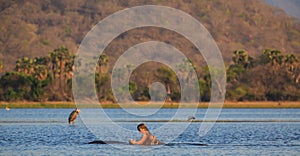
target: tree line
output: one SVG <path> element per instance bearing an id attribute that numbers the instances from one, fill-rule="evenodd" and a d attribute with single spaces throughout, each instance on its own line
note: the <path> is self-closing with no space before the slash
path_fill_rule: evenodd
<path id="1" fill-rule="evenodd" d="M 300 100 L 300 76 L 299 57 L 294 54 L 285 54 L 278 50 L 272 49 L 265 49 L 260 55 L 254 58 L 250 56 L 246 50 L 237 50 L 232 53 L 232 63 L 226 66 L 227 85 L 226 88 L 226 100 L 233 101 L 275 101 L 288 100 L 286 101 Z M 70 53 L 68 49 L 62 46 L 55 49 L 46 56 L 33 58 L 23 57 L 16 61 L 15 71 L 3 73 L 0 79 L 0 101 L 73 101 L 72 88 L 72 80 L 73 72 L 77 69 L 74 69 L 74 63 L 75 55 Z M 158 66 L 155 70 L 150 73 L 146 72 L 143 76 L 138 76 L 139 72 L 133 72 L 129 84 L 129 91 L 134 100 L 145 101 L 150 99 L 149 87 L 154 82 L 158 81 L 165 85 L 167 97 L 166 101 L 180 101 L 181 90 L 177 76 L 174 71 L 166 66 Z M 115 101 L 111 88 L 111 78 L 112 74 L 109 69 L 109 57 L 105 53 L 98 58 L 98 63 L 96 68 L 95 79 L 98 99 L 101 101 Z M 200 90 L 200 101 L 210 101 L 211 81 L 209 67 L 202 67 L 200 76 L 198 78 L 198 83 Z M 184 60 L 182 64 L 178 65 L 178 70 L 181 71 L 180 75 L 184 81 L 189 82 L 191 70 L 196 68 L 190 60 Z M 116 80 L 124 74 L 124 72 L 129 72 L 132 66 L 128 65 L 126 67 L 115 69 Z M 0 73 L 3 66 L 2 60 L 0 62 Z M 125 88 L 118 88 L 120 92 L 125 91 Z M 165 95 L 156 95 L 157 98 Z"/>

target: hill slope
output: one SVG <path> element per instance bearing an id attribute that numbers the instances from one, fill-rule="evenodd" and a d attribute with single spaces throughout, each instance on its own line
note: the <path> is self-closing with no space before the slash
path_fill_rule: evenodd
<path id="1" fill-rule="evenodd" d="M 232 52 L 237 49 L 246 49 L 253 56 L 258 54 L 265 48 L 271 48 L 280 50 L 286 52 L 299 53 L 300 45 L 300 24 L 294 19 L 288 16 L 281 10 L 268 5 L 262 1 L 256 0 L 249 1 L 237 0 L 206 1 L 188 0 L 154 0 L 146 1 L 132 0 L 125 2 L 121 0 L 107 1 L 96 0 L 90 1 L 78 0 L 74 1 L 60 0 L 29 1 L 17 0 L 5 1 L 7 0 L 0 0 L 0 28 L 1 32 L 0 37 L 0 58 L 3 62 L 3 68 L 5 72 L 13 69 L 18 58 L 25 56 L 33 57 L 46 55 L 55 48 L 61 45 L 65 45 L 70 51 L 75 52 L 86 33 L 96 24 L 102 19 L 115 12 L 129 7 L 146 4 L 155 4 L 168 6 L 180 9 L 190 14 L 201 22 L 211 33 L 217 42 L 227 63 L 231 60 Z M 190 43 L 182 37 L 175 41 L 173 37 L 178 37 L 178 34 L 166 30 L 162 31 L 154 28 L 146 29 L 143 28 L 130 31 L 117 39 L 106 49 L 106 53 L 115 57 L 131 46 L 140 42 L 150 40 L 160 40 L 171 43 L 182 51 L 186 52 L 191 56 L 196 51 Z M 193 55 L 194 61 L 201 60 L 201 56 L 197 55 Z"/>

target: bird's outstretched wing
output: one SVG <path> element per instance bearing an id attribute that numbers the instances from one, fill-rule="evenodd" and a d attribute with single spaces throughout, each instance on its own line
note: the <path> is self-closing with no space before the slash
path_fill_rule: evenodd
<path id="1" fill-rule="evenodd" d="M 70 123 L 76 119 L 77 115 L 76 116 L 76 111 L 72 111 L 70 115 L 69 114 L 68 122 Z"/>

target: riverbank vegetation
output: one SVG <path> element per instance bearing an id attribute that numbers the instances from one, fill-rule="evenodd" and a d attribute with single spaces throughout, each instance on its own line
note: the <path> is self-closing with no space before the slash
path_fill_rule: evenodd
<path id="1" fill-rule="evenodd" d="M 222 106 L 222 108 L 300 108 L 300 102 L 292 101 L 294 102 L 288 101 L 290 102 L 283 102 L 267 101 L 263 102 L 259 101 L 260 102 L 225 102 Z M 72 108 L 79 107 L 73 102 L 0 102 L 0 108 L 12 109 L 17 108 Z M 125 105 L 120 106 L 119 104 L 115 103 L 101 103 L 101 108 L 107 108 L 112 109 L 117 108 L 115 109 L 122 108 L 172 108 L 176 109 L 179 107 L 180 103 L 156 103 L 148 104 L 148 102 L 138 102 L 138 104 L 136 105 L 130 103 Z M 217 108 L 216 106 L 210 105 L 210 103 L 208 102 L 202 102 L 198 103 L 197 108 Z M 192 105 L 189 103 L 185 104 L 181 104 L 180 108 L 195 108 L 195 105 Z M 100 108 L 98 104 L 97 106 L 91 104 L 87 104 L 87 105 L 82 106 L 79 108 Z M 220 106 L 218 104 L 218 108 L 220 108 Z"/>
<path id="2" fill-rule="evenodd" d="M 265 49 L 256 57 L 249 56 L 247 50 L 237 50 L 232 53 L 232 63 L 226 66 L 227 79 L 226 96 L 226 100 L 231 101 L 300 101 L 300 77 L 299 56 L 293 54 L 289 54 L 273 49 Z M 15 71 L 3 73 L 0 79 L 0 101 L 14 102 L 17 101 L 34 101 L 38 102 L 57 101 L 73 101 L 72 88 L 72 78 L 74 70 L 74 63 L 75 55 L 69 52 L 66 47 L 59 47 L 51 52 L 46 56 L 33 58 L 25 57 L 21 58 L 16 62 Z M 164 65 L 155 63 L 148 63 L 135 69 L 130 78 L 129 89 L 134 100 L 139 101 L 150 101 L 149 88 L 153 82 L 160 82 L 166 86 L 167 102 L 179 102 L 181 93 L 179 83 L 175 73 L 171 69 Z M 111 88 L 111 74 L 110 57 L 104 54 L 99 57 L 96 71 L 95 82 L 99 101 L 108 101 L 115 102 Z M 200 90 L 200 101 L 205 102 L 210 100 L 211 81 L 209 73 L 209 68 L 206 66 L 190 68 L 189 63 L 193 64 L 192 60 L 186 60 L 177 68 L 184 68 L 185 73 L 180 74 L 184 80 L 188 80 L 189 76 L 189 71 L 193 69 L 197 71 Z M 122 73 L 129 71 L 130 65 L 122 68 L 116 69 L 116 76 L 122 76 Z M 2 65 L 0 62 L 0 72 Z"/>

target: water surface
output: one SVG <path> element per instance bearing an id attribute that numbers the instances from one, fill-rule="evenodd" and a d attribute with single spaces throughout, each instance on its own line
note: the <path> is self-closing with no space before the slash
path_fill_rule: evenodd
<path id="1" fill-rule="evenodd" d="M 88 142 L 99 139 L 108 140 L 117 140 L 124 139 L 126 142 L 131 138 L 139 139 L 140 134 L 136 133 L 121 137 L 117 137 L 107 132 L 103 131 L 105 138 L 97 138 L 86 126 L 80 118 L 75 122 L 75 126 L 68 125 L 67 120 L 68 116 L 72 109 L 12 109 L 8 111 L 0 109 L 0 155 L 126 155 L 130 154 L 135 155 L 300 155 L 300 109 L 223 109 L 217 122 L 208 134 L 202 137 L 198 137 L 198 130 L 201 122 L 192 122 L 188 128 L 181 134 L 173 140 L 173 142 L 180 143 L 194 142 L 208 144 L 208 146 L 197 146 L 182 144 L 177 144 L 173 146 L 165 146 L 156 148 L 141 146 L 122 145 L 125 149 L 120 149 L 110 145 L 87 144 Z M 121 109 L 105 109 L 105 112 L 111 119 L 124 128 L 129 129 L 136 130 L 136 125 L 145 119 L 151 132 L 165 123 L 159 120 L 169 120 L 176 113 L 176 109 L 161 109 L 153 115 L 140 117 L 128 113 Z M 174 124 L 182 124 L 190 115 L 194 115 L 198 120 L 202 119 L 205 114 L 206 109 L 199 109 L 197 113 L 193 114 L 188 114 L 182 113 Z M 90 113 L 91 117 L 97 114 L 97 110 L 90 109 Z M 166 135 L 156 132 L 155 136 L 161 136 Z M 133 111 L 148 111 L 141 109 L 137 109 Z"/>

